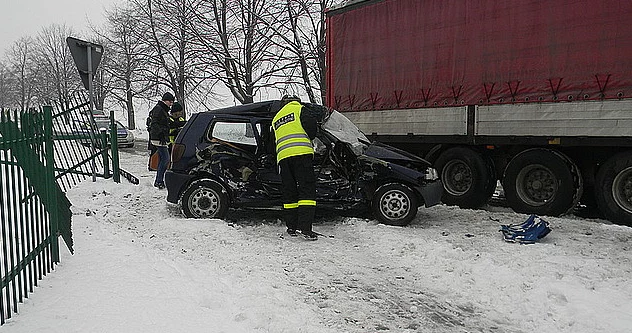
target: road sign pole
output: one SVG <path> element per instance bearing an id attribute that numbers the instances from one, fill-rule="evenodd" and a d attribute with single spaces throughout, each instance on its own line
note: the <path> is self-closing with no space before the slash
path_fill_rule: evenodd
<path id="1" fill-rule="evenodd" d="M 91 122 L 91 126 L 94 126 L 95 122 L 94 121 L 94 96 L 93 78 L 92 63 L 92 46 L 88 43 L 86 48 L 87 54 L 87 67 L 88 81 L 89 99 L 90 105 L 89 110 L 90 112 L 89 117 Z M 93 182 L 96 182 L 96 168 L 95 159 L 92 159 L 92 176 Z M 94 157 L 96 151 L 94 144 L 92 146 L 92 154 Z M 108 146 L 102 147 L 104 150 Z M 94 139 L 92 143 L 96 143 Z"/>
<path id="2" fill-rule="evenodd" d="M 96 131 L 94 119 L 93 115 L 95 102 L 94 97 L 93 78 L 96 71 L 101 60 L 103 52 L 103 46 L 71 37 L 67 37 L 66 40 L 84 86 L 89 92 L 89 118 L 91 123 L 90 125 L 92 129 L 91 134 L 92 150 L 92 156 L 95 156 L 96 152 L 96 136 L 94 135 Z M 96 164 L 94 159 L 92 159 L 92 178 L 95 183 L 96 181 Z M 103 147 L 103 149 L 107 149 L 107 147 Z"/>
<path id="3" fill-rule="evenodd" d="M 92 47 L 91 45 L 87 45 L 86 49 L 87 53 L 88 73 L 88 87 L 90 99 L 90 107 L 91 115 L 93 114 L 94 106 L 94 102 L 93 98 L 94 94 L 93 80 L 93 76 L 94 74 L 92 70 Z"/>

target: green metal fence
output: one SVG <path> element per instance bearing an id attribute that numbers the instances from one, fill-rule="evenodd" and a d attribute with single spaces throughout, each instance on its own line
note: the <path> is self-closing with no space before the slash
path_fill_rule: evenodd
<path id="1" fill-rule="evenodd" d="M 73 251 L 70 204 L 64 192 L 85 179 L 100 177 L 110 178 L 110 157 L 118 162 L 117 147 L 114 139 L 114 149 L 110 150 L 105 131 L 100 132 L 95 128 L 85 95 L 80 94 L 63 103 L 54 103 L 50 106 L 19 112 L 15 110 L 0 110 L 0 286 L 0 326 L 17 311 L 17 307 L 33 290 L 40 280 L 54 269 L 54 265 L 59 262 L 59 236 L 61 236 L 69 250 Z M 118 170 L 118 164 L 112 168 Z"/>

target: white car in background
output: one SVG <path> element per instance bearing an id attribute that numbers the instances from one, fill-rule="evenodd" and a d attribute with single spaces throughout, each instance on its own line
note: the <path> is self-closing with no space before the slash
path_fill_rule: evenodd
<path id="1" fill-rule="evenodd" d="M 118 146 L 122 148 L 134 148 L 135 140 L 134 134 L 126 128 L 123 124 L 118 121 L 115 121 L 117 132 L 117 138 Z M 96 146 L 100 148 L 100 129 L 109 129 L 110 125 L 110 118 L 101 116 L 95 116 L 94 119 L 95 124 L 94 129 L 95 130 Z M 82 139 L 81 143 L 85 145 L 89 145 L 90 132 L 93 130 L 86 121 L 79 123 L 74 123 L 73 127 L 76 134 L 80 134 L 86 137 L 86 139 Z"/>

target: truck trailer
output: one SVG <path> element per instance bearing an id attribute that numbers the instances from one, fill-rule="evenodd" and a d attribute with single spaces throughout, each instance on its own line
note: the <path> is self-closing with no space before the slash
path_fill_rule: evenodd
<path id="1" fill-rule="evenodd" d="M 554 216 L 568 213 L 580 203 L 598 210 L 602 216 L 614 222 L 632 226 L 632 23 L 632 0 L 601 0 L 513 1 L 479 0 L 450 1 L 436 0 L 356 0 L 328 10 L 326 19 L 327 105 L 345 114 L 370 137 L 416 154 L 433 162 L 445 186 L 444 203 L 473 209 L 488 203 L 500 181 L 508 205 L 516 212 Z"/>

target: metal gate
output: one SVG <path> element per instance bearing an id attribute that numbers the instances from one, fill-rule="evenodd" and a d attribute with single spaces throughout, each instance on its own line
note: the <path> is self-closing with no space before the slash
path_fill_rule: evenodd
<path id="1" fill-rule="evenodd" d="M 70 204 L 64 192 L 83 180 L 98 177 L 109 177 L 109 153 L 105 130 L 97 133 L 85 94 L 78 94 L 66 102 L 20 112 L 15 110 L 0 110 L 0 278 L 0 326 L 17 311 L 18 304 L 23 301 L 43 277 L 49 273 L 59 261 L 59 235 L 72 254 L 73 248 Z M 115 156 L 118 163 L 118 154 L 114 152 Z"/>

